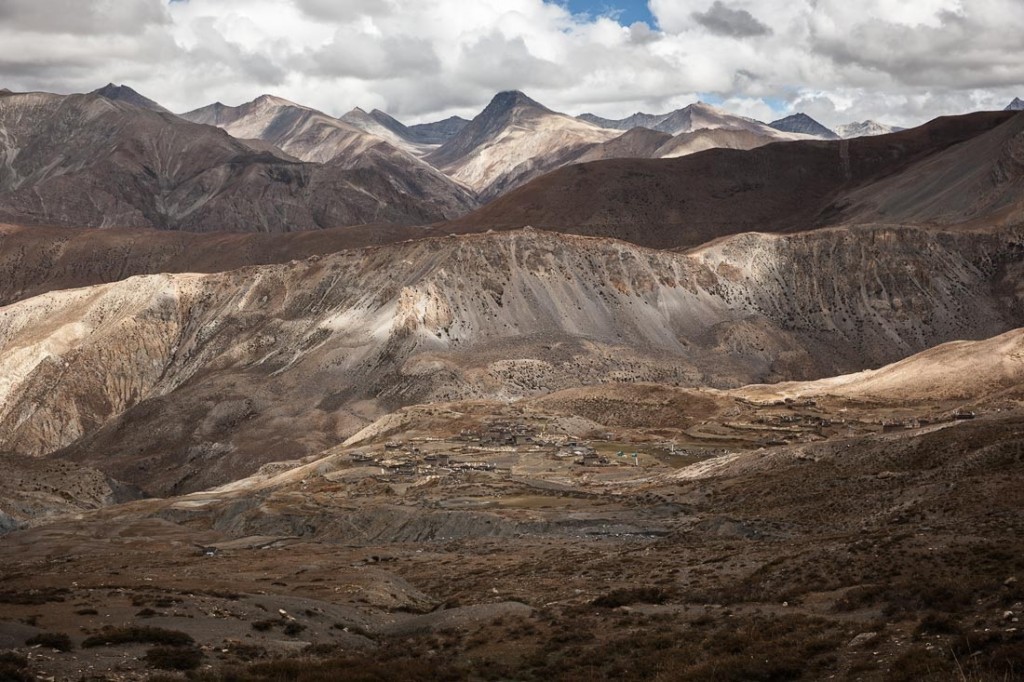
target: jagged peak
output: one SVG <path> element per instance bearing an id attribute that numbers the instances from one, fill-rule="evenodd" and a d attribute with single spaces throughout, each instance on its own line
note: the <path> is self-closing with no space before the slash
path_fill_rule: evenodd
<path id="1" fill-rule="evenodd" d="M 115 84 L 111 81 L 110 83 L 87 94 L 100 97 L 107 100 L 127 103 L 134 106 L 163 113 L 168 113 L 168 110 L 156 102 L 148 98 L 129 86 L 122 84 Z"/>
<path id="2" fill-rule="evenodd" d="M 796 113 L 789 115 L 777 120 L 774 122 L 785 121 L 799 121 L 814 122 L 815 120 L 810 116 L 805 113 L 801 112 L 796 112 Z"/>

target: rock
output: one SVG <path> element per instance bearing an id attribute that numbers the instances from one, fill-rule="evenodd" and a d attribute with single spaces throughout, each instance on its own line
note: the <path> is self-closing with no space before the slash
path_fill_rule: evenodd
<path id="1" fill-rule="evenodd" d="M 848 647 L 853 648 L 868 646 L 876 641 L 879 635 L 877 632 L 865 632 L 857 635 L 848 643 Z"/>

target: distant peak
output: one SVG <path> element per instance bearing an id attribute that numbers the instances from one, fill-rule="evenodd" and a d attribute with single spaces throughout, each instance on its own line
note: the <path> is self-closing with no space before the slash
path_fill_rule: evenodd
<path id="1" fill-rule="evenodd" d="M 512 90 L 497 93 L 492 99 L 485 111 L 489 110 L 496 112 L 511 110 L 517 108 L 535 108 L 548 111 L 548 109 L 534 100 L 530 98 L 521 91 Z"/>
<path id="2" fill-rule="evenodd" d="M 1016 96 L 1013 101 L 1004 109 L 1007 111 L 1020 111 L 1024 110 L 1024 100 Z"/>
<path id="3" fill-rule="evenodd" d="M 290 106 L 292 107 L 307 108 L 293 102 L 277 96 L 269 94 L 262 94 L 252 101 L 255 104 L 269 106 Z"/>
<path id="4" fill-rule="evenodd" d="M 156 102 L 142 95 L 127 85 L 117 85 L 112 82 L 88 94 L 98 96 L 111 101 L 117 101 L 127 103 L 134 106 L 158 112 L 167 113 L 167 110 Z"/>
<path id="5" fill-rule="evenodd" d="M 91 94 L 95 94 L 111 98 L 115 96 L 131 93 L 138 94 L 138 93 L 128 86 L 122 85 L 116 85 L 111 82 L 104 86 L 95 90 Z"/>

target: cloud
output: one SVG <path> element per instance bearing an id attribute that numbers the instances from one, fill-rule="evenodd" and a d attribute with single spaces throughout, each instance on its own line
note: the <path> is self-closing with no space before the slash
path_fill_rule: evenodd
<path id="1" fill-rule="evenodd" d="M 735 37 L 739 38 L 744 37 L 764 36 L 772 33 L 772 29 L 759 21 L 747 10 L 730 9 L 719 0 L 716 0 L 712 6 L 704 13 L 696 12 L 692 13 L 692 19 L 715 35 Z"/>
<path id="2" fill-rule="evenodd" d="M 175 111 L 184 111 L 218 100 L 234 105 L 268 92 L 338 115 L 356 106 L 382 108 L 409 122 L 477 113 L 497 90 L 520 89 L 555 110 L 622 116 L 641 110 L 661 112 L 705 97 L 752 114 L 782 116 L 802 108 L 829 125 L 865 118 L 881 118 L 896 125 L 911 125 L 935 116 L 1004 104 L 1024 92 L 1024 60 L 1020 59 L 1024 4 L 1019 0 L 739 0 L 648 0 L 655 22 L 623 25 L 610 14 L 574 15 L 558 2 L 537 0 L 225 0 L 0 0 L 0 87 L 68 92 L 91 90 L 109 81 L 126 83 Z"/>
<path id="3" fill-rule="evenodd" d="M 380 16 L 392 13 L 398 9 L 398 4 L 396 0 L 345 0 L 341 2 L 334 0 L 294 0 L 294 5 L 303 12 L 314 19 L 331 21 L 348 21 L 367 16 Z"/>
<path id="4" fill-rule="evenodd" d="M 166 25 L 171 21 L 168 12 L 161 3 L 150 0 L 95 0 L 82 2 L 78 0 L 3 0 L 0 4 L 0 25 L 14 27 L 23 32 L 50 34 L 89 35 L 135 34 L 153 25 Z"/>

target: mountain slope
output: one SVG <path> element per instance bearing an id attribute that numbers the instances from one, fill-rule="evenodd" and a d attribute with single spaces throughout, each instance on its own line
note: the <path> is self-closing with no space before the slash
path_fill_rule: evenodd
<path id="1" fill-rule="evenodd" d="M 1023 324 L 1021 233 L 1013 231 L 967 233 L 879 229 L 825 230 L 791 236 L 741 235 L 689 254 L 650 251 L 626 243 L 528 231 L 417 241 L 217 274 L 152 275 L 89 288 L 51 292 L 0 309 L 0 437 L 15 454 L 38 455 L 53 451 L 151 491 L 191 490 L 236 478 L 268 461 L 300 457 L 337 444 L 386 412 L 410 404 L 480 397 L 506 399 L 608 381 L 638 381 L 727 387 L 757 382 L 830 376 L 890 362 L 951 339 L 989 337 Z M 822 286 L 822 271 L 849 273 Z"/>
<path id="2" fill-rule="evenodd" d="M 618 136 L 617 132 L 605 130 L 548 109 L 519 92 L 502 92 L 495 96 L 485 109 L 467 125 L 439 148 L 425 157 L 427 161 L 461 183 L 474 190 L 486 201 L 530 179 L 567 163 L 592 144 L 603 142 Z"/>
<path id="3" fill-rule="evenodd" d="M 375 109 L 368 114 L 375 122 L 408 142 L 418 145 L 441 145 L 456 134 L 470 122 L 458 116 L 453 116 L 441 121 L 407 126 L 385 112 Z"/>
<path id="4" fill-rule="evenodd" d="M 415 156 L 420 157 L 436 148 L 436 145 L 428 144 L 416 141 L 415 136 L 396 120 L 377 110 L 369 114 L 358 107 L 342 116 L 340 120 L 362 131 L 387 141 L 390 144 Z"/>
<path id="5" fill-rule="evenodd" d="M 844 141 L 802 141 L 765 146 L 749 151 L 715 149 L 677 159 L 597 161 L 559 169 L 495 200 L 478 211 L 438 227 L 446 232 L 512 229 L 528 225 L 544 229 L 614 237 L 657 248 L 692 247 L 729 234 L 753 230 L 769 232 L 809 229 L 844 222 L 956 222 L 983 217 L 996 209 L 1005 213 L 1021 206 L 1021 170 L 1017 161 L 1021 119 L 1009 111 L 941 118 L 921 127 L 892 135 Z M 948 149 L 942 172 L 924 162 Z M 967 181 L 971 177 L 971 195 L 958 197 L 951 188 Z M 972 168 L 961 167 L 959 177 L 951 166 L 959 155 L 971 160 Z M 893 188 L 901 183 L 907 200 L 902 202 Z"/>
<path id="6" fill-rule="evenodd" d="M 56 96 L 41 92 L 0 96 L 0 222 L 91 227 L 149 227 L 198 231 L 253 231 L 278 232 L 380 222 L 419 223 L 459 215 L 474 204 L 471 196 L 435 171 L 378 141 L 362 144 L 357 161 L 319 165 L 290 162 L 270 154 L 257 152 L 219 130 L 95 95 Z"/>
<path id="7" fill-rule="evenodd" d="M 574 160 L 574 164 L 598 160 L 620 158 L 660 158 L 659 150 L 673 139 L 671 135 L 642 127 L 636 127 L 609 141 L 594 145 Z"/>
<path id="8" fill-rule="evenodd" d="M 1017 397 L 1024 382 L 1024 330 L 1016 329 L 991 338 L 973 341 L 954 341 L 928 349 L 903 360 L 877 369 L 808 382 L 786 382 L 770 385 L 743 387 L 743 394 L 754 399 L 778 399 L 825 395 L 891 402 L 966 401 L 1004 396 L 1009 389 Z"/>
<path id="9" fill-rule="evenodd" d="M 1024 100 L 1018 97 L 1015 97 L 1014 100 L 1007 105 L 1004 110 L 1009 111 L 1020 111 L 1024 110 Z"/>
<path id="10" fill-rule="evenodd" d="M 950 147 L 921 160 L 905 171 L 885 177 L 847 193 L 843 200 L 842 213 L 847 220 L 861 222 L 871 221 L 928 224 L 1010 224 L 1024 220 L 1024 114 L 1011 113 L 1009 120 L 990 131 L 978 135 L 967 142 Z"/>
<path id="11" fill-rule="evenodd" d="M 443 144 L 459 133 L 470 121 L 458 116 L 453 116 L 439 121 L 408 126 L 408 130 L 419 138 L 421 142 L 429 144 Z"/>
<path id="12" fill-rule="evenodd" d="M 750 150 L 779 141 L 778 138 L 764 135 L 758 132 L 744 129 L 719 129 L 703 128 L 690 132 L 683 132 L 674 136 L 657 149 L 651 158 L 676 158 L 712 149 L 723 149 Z"/>
<path id="13" fill-rule="evenodd" d="M 376 244 L 395 242 L 424 236 L 421 227 L 377 224 L 286 233 L 205 233 L 147 230 L 68 228 L 0 225 L 0 307 L 51 291 L 119 281 L 135 275 L 190 272 L 198 273 L 221 272 L 251 265 L 279 263 Z"/>

